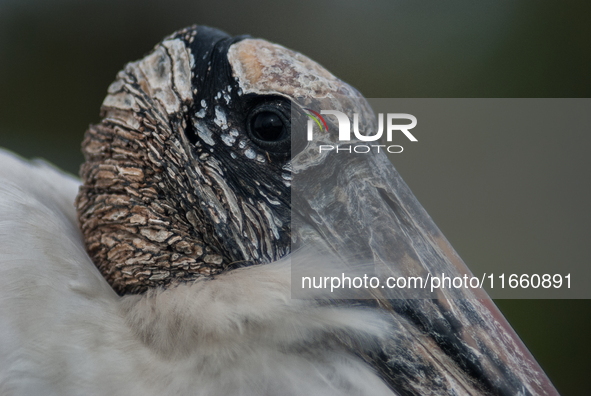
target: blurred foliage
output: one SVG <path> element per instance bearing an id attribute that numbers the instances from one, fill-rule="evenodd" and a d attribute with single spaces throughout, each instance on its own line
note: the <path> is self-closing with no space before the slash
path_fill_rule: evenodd
<path id="1" fill-rule="evenodd" d="M 140 58 L 165 36 L 182 27 L 196 23 L 215 26 L 234 35 L 246 33 L 276 42 L 312 57 L 337 76 L 357 87 L 366 97 L 590 97 L 591 84 L 589 40 L 591 36 L 591 3 L 583 1 L 516 0 L 509 2 L 375 0 L 371 2 L 349 0 L 283 1 L 199 1 L 191 0 L 149 1 L 0 0 L 0 144 L 26 157 L 42 157 L 75 174 L 82 159 L 78 146 L 88 125 L 99 121 L 98 111 L 109 84 L 126 62 Z M 468 264 L 489 254 L 485 247 L 505 248 L 521 257 L 550 255 L 555 259 L 587 260 L 588 231 L 567 247 L 553 242 L 552 235 L 568 229 L 570 218 L 549 217 L 549 221 L 539 221 L 545 210 L 552 214 L 561 196 L 587 217 L 589 200 L 571 198 L 588 196 L 588 179 L 580 178 L 581 191 L 575 183 L 557 184 L 558 192 L 548 199 L 535 188 L 541 184 L 519 184 L 528 177 L 514 178 L 510 169 L 501 167 L 508 185 L 485 186 L 473 176 L 479 172 L 493 170 L 504 161 L 490 152 L 472 163 L 456 163 L 448 156 L 447 163 L 431 163 L 446 179 L 436 178 L 425 166 L 400 170 L 404 178 Z M 563 395 L 587 395 L 590 388 L 584 375 L 589 371 L 591 310 L 590 301 L 496 301 Z M 570 149 L 579 143 L 557 141 L 551 182 L 577 178 L 576 167 L 570 159 Z M 506 213 L 512 188 L 522 195 L 521 202 L 531 199 L 539 210 Z M 531 154 L 536 152 L 536 131 L 525 131 L 519 143 Z M 527 239 L 528 226 L 548 232 L 545 240 Z M 475 242 L 470 230 L 484 230 L 495 224 Z M 545 162 L 547 150 L 529 161 Z M 463 195 L 445 193 L 458 187 Z M 469 168 L 474 172 L 468 178 L 461 170 Z M 455 148 L 471 152 L 470 144 Z M 546 168 L 533 168 L 532 172 L 547 172 Z"/>

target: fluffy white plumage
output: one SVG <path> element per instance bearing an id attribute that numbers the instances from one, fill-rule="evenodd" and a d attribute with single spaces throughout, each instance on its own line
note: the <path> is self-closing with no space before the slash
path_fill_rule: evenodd
<path id="1" fill-rule="evenodd" d="M 326 335 L 337 333 L 350 342 L 368 342 L 383 335 L 387 328 L 378 314 L 358 309 L 324 306 L 290 298 L 290 259 L 267 265 L 235 270 L 208 281 L 200 281 L 163 291 L 152 291 L 142 296 L 134 295 L 119 297 L 106 282 L 87 255 L 77 226 L 74 202 L 80 182 L 43 162 L 27 162 L 5 151 L 0 151 L 0 393 L 6 395 L 276 395 L 389 395 L 394 393 L 359 359 L 343 351 Z"/>

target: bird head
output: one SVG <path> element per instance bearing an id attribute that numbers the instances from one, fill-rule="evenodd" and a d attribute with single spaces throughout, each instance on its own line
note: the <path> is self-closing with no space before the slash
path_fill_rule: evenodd
<path id="1" fill-rule="evenodd" d="M 120 294 L 144 292 L 147 288 L 218 274 L 231 266 L 265 263 L 276 260 L 290 252 L 290 92 L 284 89 L 249 90 L 257 77 L 260 84 L 265 73 L 264 63 L 270 51 L 283 56 L 283 68 L 308 67 L 338 81 L 313 62 L 277 45 L 244 37 L 233 38 L 215 29 L 203 27 L 192 27 L 176 33 L 162 41 L 143 59 L 128 64 L 110 87 L 101 109 L 102 121 L 87 131 L 83 145 L 86 161 L 81 170 L 83 182 L 77 201 L 80 224 L 89 254 L 108 282 Z"/>
<path id="2" fill-rule="evenodd" d="M 291 251 L 291 205 L 292 155 L 302 150 L 302 140 L 292 139 L 291 111 L 329 101 L 350 113 L 354 111 L 361 113 L 362 123 L 371 125 L 374 120 L 371 109 L 361 94 L 307 57 L 276 44 L 244 36 L 232 37 L 213 28 L 192 27 L 175 33 L 161 42 L 143 59 L 127 64 L 110 87 L 101 109 L 102 121 L 88 129 L 82 146 L 86 161 L 80 170 L 83 183 L 76 204 L 88 252 L 105 278 L 119 294 L 140 293 L 150 288 L 218 274 L 229 268 L 275 261 Z M 311 150 L 301 155 L 309 162 Z"/>

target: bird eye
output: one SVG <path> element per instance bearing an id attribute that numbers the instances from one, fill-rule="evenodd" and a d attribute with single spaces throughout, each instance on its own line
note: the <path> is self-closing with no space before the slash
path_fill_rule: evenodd
<path id="1" fill-rule="evenodd" d="M 276 141 L 280 139 L 284 133 L 285 127 L 280 117 L 275 113 L 268 111 L 264 111 L 257 114 L 253 117 L 251 128 L 254 136 L 259 139 L 270 142 Z"/>
<path id="2" fill-rule="evenodd" d="M 270 99 L 253 107 L 247 117 L 247 123 L 246 127 L 251 140 L 259 147 L 271 153 L 280 154 L 288 154 L 291 149 L 290 103 L 280 99 Z"/>

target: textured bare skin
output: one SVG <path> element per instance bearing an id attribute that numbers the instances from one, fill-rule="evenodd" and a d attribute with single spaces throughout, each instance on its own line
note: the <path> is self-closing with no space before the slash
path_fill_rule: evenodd
<path id="1" fill-rule="evenodd" d="M 204 227 L 196 213 L 183 203 L 196 200 L 190 194 L 182 161 L 187 161 L 186 155 L 171 137 L 185 127 L 183 120 L 169 119 L 191 100 L 189 56 L 179 45 L 179 39 L 158 45 L 154 52 L 142 61 L 129 64 L 110 88 L 102 108 L 104 118 L 100 124 L 89 127 L 83 143 L 83 151 L 87 160 L 80 170 L 84 183 L 76 202 L 82 231 L 85 237 L 88 252 L 99 269 L 117 292 L 140 292 L 150 287 L 168 283 L 172 280 L 192 278 L 197 274 L 219 273 L 222 256 L 203 242 Z M 185 186 L 183 202 L 173 202 L 169 189 L 172 183 Z M 176 49 L 175 57 L 171 57 L 166 51 L 167 47 Z"/>
<path id="2" fill-rule="evenodd" d="M 276 241 L 285 239 L 286 225 L 275 212 L 278 204 L 288 198 L 272 186 L 258 187 L 255 195 L 247 197 L 238 195 L 226 180 L 224 166 L 215 156 L 213 134 L 226 134 L 229 138 L 225 143 L 237 141 L 228 151 L 233 150 L 238 155 L 255 156 L 248 163 L 255 162 L 266 171 L 289 175 L 289 166 L 283 169 L 264 152 L 249 144 L 235 128 L 229 129 L 223 110 L 215 113 L 216 131 L 198 114 L 190 113 L 199 103 L 193 103 L 197 88 L 192 85 L 192 67 L 198 54 L 192 54 L 189 45 L 193 40 L 197 30 L 187 28 L 159 44 L 145 58 L 128 64 L 110 87 L 101 109 L 102 121 L 88 129 L 82 146 L 86 161 L 80 170 L 83 183 L 76 203 L 88 253 L 105 278 L 119 294 L 142 293 L 148 289 L 217 274 L 235 262 L 261 263 L 274 261 L 289 252 Z M 192 126 L 202 140 L 194 146 L 187 141 L 186 130 Z M 230 235 L 218 235 L 214 228 L 220 224 L 227 228 Z M 238 247 L 232 251 L 224 244 L 230 239 Z M 260 59 L 259 64 L 276 62 L 267 56 Z M 289 62 L 284 59 L 283 68 L 291 69 Z M 293 59 L 299 63 L 304 57 L 299 55 Z M 241 76 L 235 73 L 236 81 L 241 82 Z M 229 137 L 228 130 L 235 134 Z"/>
<path id="3" fill-rule="evenodd" d="M 184 132 L 191 122 L 207 144 L 211 143 L 209 136 L 210 131 L 200 120 L 187 118 L 186 114 L 193 104 L 192 67 L 196 56 L 185 43 L 192 41 L 195 31 L 187 30 L 184 40 L 170 38 L 157 45 L 153 51 L 140 61 L 129 63 L 110 87 L 101 109 L 102 123 L 89 127 L 82 145 L 86 160 L 80 171 L 84 183 L 77 200 L 79 218 L 89 254 L 101 272 L 118 293 L 141 293 L 152 287 L 219 273 L 234 261 L 270 262 L 283 256 L 288 251 L 273 251 L 277 219 L 269 202 L 278 202 L 280 192 L 274 197 L 265 194 L 267 200 L 251 201 L 238 197 L 226 183 L 220 166 L 214 159 L 196 160 L 210 155 L 206 150 L 195 152 L 187 142 Z M 233 75 L 244 93 L 284 95 L 289 98 L 320 99 L 337 95 L 355 100 L 362 97 L 358 92 L 303 55 L 263 40 L 246 39 L 231 46 L 227 54 Z M 197 189 L 208 197 L 209 213 L 216 223 L 228 223 L 240 248 L 240 258 L 227 253 L 209 223 L 203 220 L 202 203 L 193 192 Z M 268 155 L 262 152 L 255 157 L 261 163 L 266 162 Z M 289 164 L 282 172 L 289 175 Z"/>
<path id="4" fill-rule="evenodd" d="M 233 45 L 228 52 L 228 58 L 244 92 L 263 93 L 282 93 L 291 97 L 300 97 L 304 96 L 318 98 L 325 97 L 330 94 L 336 94 L 349 87 L 314 61 L 298 53 L 276 44 L 259 39 L 247 39 Z"/>

